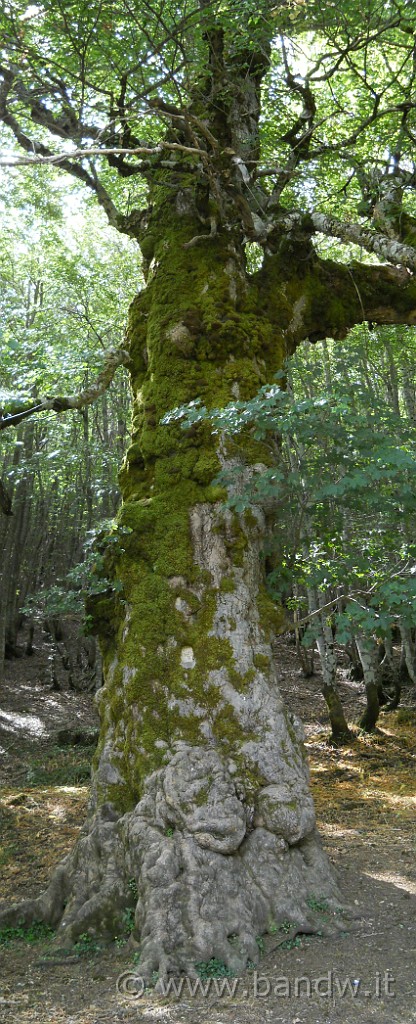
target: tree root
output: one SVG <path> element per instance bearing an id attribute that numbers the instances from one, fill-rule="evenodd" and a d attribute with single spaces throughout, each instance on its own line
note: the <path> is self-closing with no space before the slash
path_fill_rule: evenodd
<path id="1" fill-rule="evenodd" d="M 133 937 L 140 942 L 140 974 L 147 983 L 157 975 L 161 985 L 171 975 L 197 976 L 197 966 L 216 958 L 235 975 L 259 961 L 259 937 L 267 933 L 284 941 L 298 933 L 330 934 L 346 927 L 342 901 L 312 819 L 296 830 L 294 808 L 292 818 L 276 787 L 267 787 L 258 795 L 255 814 L 249 826 L 243 801 L 237 797 L 233 780 L 227 775 L 217 754 L 204 748 L 181 749 L 167 767 L 150 775 L 144 796 L 133 810 L 117 818 L 105 804 L 90 820 L 72 853 L 56 870 L 46 891 L 38 898 L 0 910 L 1 925 L 27 925 L 40 920 L 56 928 L 56 947 L 68 947 L 85 933 L 111 939 L 126 931 L 126 910 L 136 903 Z M 191 774 L 194 787 L 211 778 L 211 788 L 207 803 L 187 802 Z"/>

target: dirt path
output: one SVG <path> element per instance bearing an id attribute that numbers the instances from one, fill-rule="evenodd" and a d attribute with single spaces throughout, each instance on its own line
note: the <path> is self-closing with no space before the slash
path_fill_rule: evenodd
<path id="1" fill-rule="evenodd" d="M 98 1024 L 136 1021 L 165 1024 L 264 1024 L 355 1024 L 412 1024 L 416 1019 L 416 839 L 415 820 L 416 712 L 409 698 L 408 708 L 382 718 L 380 731 L 372 737 L 361 738 L 342 752 L 327 745 L 322 727 L 325 715 L 317 678 L 303 680 L 291 648 L 281 645 L 282 685 L 288 704 L 302 716 L 306 726 L 314 793 L 321 834 L 346 898 L 361 913 L 355 929 L 332 938 L 300 936 L 286 948 L 276 947 L 279 937 L 271 936 L 265 941 L 259 968 L 238 979 L 208 979 L 206 991 L 194 992 L 186 983 L 173 999 L 147 991 L 140 999 L 117 992 L 117 979 L 126 972 L 139 976 L 130 947 L 121 942 L 102 951 L 86 940 L 68 957 L 50 950 L 50 939 L 33 935 L 33 942 L 3 935 L 0 1020 L 8 1024 Z M 82 821 L 88 793 L 85 779 L 91 747 L 57 745 L 58 729 L 92 727 L 95 721 L 89 698 L 66 694 L 48 694 L 36 678 L 17 681 L 11 677 L 0 710 L 0 742 L 6 751 L 3 793 L 0 806 L 2 820 L 1 899 L 14 899 L 39 892 L 52 866 L 72 844 Z M 357 713 L 358 684 L 342 683 L 344 703 Z M 312 894 L 325 926 L 329 914 L 318 893 Z M 28 714 L 35 729 L 28 737 Z"/>

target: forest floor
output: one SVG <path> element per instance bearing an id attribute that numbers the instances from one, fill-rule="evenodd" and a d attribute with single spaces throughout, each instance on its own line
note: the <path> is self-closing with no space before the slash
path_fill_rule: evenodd
<path id="1" fill-rule="evenodd" d="M 130 947 L 122 939 L 104 949 L 86 936 L 68 956 L 51 949 L 49 936 L 35 928 L 19 936 L 6 931 L 0 932 L 1 973 L 0 1020 L 6 1024 L 122 1024 L 265 1024 L 374 1024 L 412 1024 L 416 1019 L 416 710 L 414 694 L 406 690 L 401 710 L 380 717 L 380 728 L 371 736 L 358 735 L 352 744 L 339 750 L 327 742 L 328 729 L 318 675 L 306 680 L 299 669 L 294 649 L 283 638 L 278 649 L 283 693 L 288 704 L 304 720 L 320 832 L 347 902 L 355 905 L 360 916 L 355 929 L 330 938 L 302 936 L 277 948 L 275 936 L 265 940 L 259 967 L 240 978 L 216 978 L 196 994 L 188 985 L 169 999 L 147 989 L 140 999 L 117 993 L 117 979 L 126 971 L 138 974 Z M 89 769 L 96 721 L 91 696 L 70 692 L 53 692 L 43 684 L 44 664 L 41 653 L 10 663 L 0 703 L 0 744 L 2 756 L 0 812 L 2 827 L 0 899 L 13 900 L 36 895 L 46 883 L 52 866 L 65 854 L 77 836 L 87 806 Z M 348 681 L 344 671 L 340 671 L 340 691 L 349 720 L 357 720 L 362 704 L 362 685 Z M 328 911 L 318 892 L 313 898 L 324 922 L 328 920 Z"/>

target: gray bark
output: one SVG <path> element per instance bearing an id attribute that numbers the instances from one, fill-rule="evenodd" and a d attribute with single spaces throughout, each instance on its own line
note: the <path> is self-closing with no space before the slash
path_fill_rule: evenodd
<path id="1" fill-rule="evenodd" d="M 406 667 L 410 678 L 415 685 L 416 682 L 416 657 L 415 644 L 412 637 L 410 628 L 399 622 L 399 626 L 402 643 Z"/>
<path id="2" fill-rule="evenodd" d="M 265 524 L 260 510 L 252 544 L 242 566 L 233 569 L 234 589 L 223 592 L 220 585 L 229 568 L 222 510 L 208 504 L 193 507 L 190 518 L 195 559 L 218 596 L 210 637 L 229 637 L 235 662 L 250 675 L 246 689 L 237 688 L 227 666 L 207 672 L 206 687 L 217 687 L 221 695 L 212 716 L 231 716 L 243 740 L 229 749 L 216 741 L 209 713 L 193 698 L 191 686 L 187 699 L 172 696 L 169 707 L 187 719 L 191 715 L 199 719 L 201 741 L 194 744 L 177 739 L 164 749 L 164 765 L 146 778 L 141 799 L 131 811 L 122 815 L 102 796 L 121 780 L 122 769 L 117 745 L 109 718 L 106 739 L 94 777 L 90 819 L 78 846 L 53 877 L 49 890 L 38 899 L 0 914 L 2 921 L 43 918 L 59 925 L 57 943 L 69 943 L 88 930 L 118 934 L 129 897 L 129 878 L 136 881 L 138 894 L 134 925 L 141 942 L 140 974 L 148 980 L 156 970 L 161 983 L 171 973 L 195 973 L 195 962 L 220 958 L 234 971 L 242 971 L 249 961 L 257 963 L 259 954 L 256 938 L 267 930 L 275 931 L 283 921 L 290 921 L 294 932 L 315 930 L 319 921 L 307 901 L 316 893 L 335 911 L 340 907 L 340 896 L 317 833 L 299 720 L 285 711 L 278 688 L 278 676 L 269 643 L 261 627 L 256 601 L 261 579 L 260 544 Z M 192 647 L 181 648 L 184 681 L 190 679 L 196 656 Z M 97 700 L 102 709 L 108 708 L 108 692 L 118 669 L 115 661 Z M 185 618 L 192 613 L 180 598 L 178 606 Z M 172 578 L 172 599 L 183 581 Z M 329 931 L 339 928 L 336 916 L 330 919 Z M 260 655 L 262 668 L 255 667 Z"/>
<path id="3" fill-rule="evenodd" d="M 360 720 L 360 727 L 367 731 L 372 731 L 376 724 L 379 713 L 378 684 L 378 670 L 377 647 L 373 638 L 362 635 L 356 635 L 355 639 L 358 652 L 363 671 L 367 702 L 367 708 Z"/>

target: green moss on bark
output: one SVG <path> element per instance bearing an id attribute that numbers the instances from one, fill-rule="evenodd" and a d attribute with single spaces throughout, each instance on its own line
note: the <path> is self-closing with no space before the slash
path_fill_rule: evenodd
<path id="1" fill-rule="evenodd" d="M 236 396 L 249 399 L 280 368 L 285 350 L 283 334 L 274 325 L 284 323 L 290 303 L 281 292 L 274 297 L 272 318 L 257 287 L 250 282 L 226 233 L 195 248 L 183 247 L 200 229 L 200 222 L 190 213 L 179 216 L 162 174 L 155 194 L 151 248 L 156 262 L 145 292 L 134 300 L 130 313 L 128 335 L 132 363 L 133 437 L 120 477 L 123 497 L 118 523 L 129 531 L 123 535 L 123 549 L 113 554 L 112 572 L 122 585 L 122 598 L 104 616 L 97 608 L 97 625 L 108 646 L 106 730 L 111 729 L 115 763 L 124 783 L 107 785 L 107 797 L 124 809 L 139 799 L 145 777 L 164 763 L 166 752 L 177 739 L 196 745 L 207 742 L 208 734 L 240 765 L 242 779 L 248 770 L 242 749 L 248 737 L 217 682 L 225 676 L 238 694 L 247 691 L 256 670 L 266 669 L 270 661 L 259 654 L 252 670 L 242 672 L 235 662 L 231 640 L 212 635 L 218 601 L 235 590 L 234 572 L 244 566 L 247 552 L 259 526 L 255 516 L 248 513 L 241 524 L 236 516 L 226 530 L 219 525 L 226 559 L 219 590 L 196 562 L 190 527 L 190 512 L 202 505 L 217 503 L 225 493 L 212 483 L 228 448 L 232 455 L 234 442 L 212 436 L 208 423 L 184 431 L 178 422 L 162 423 L 163 416 L 172 408 L 200 397 L 208 407 L 220 407 Z M 269 461 L 268 449 L 248 434 L 238 438 L 238 455 L 248 464 Z M 262 593 L 258 608 L 268 634 L 280 619 L 269 597 Z M 110 673 L 111 652 L 117 651 L 117 667 Z M 228 624 L 230 633 L 238 627 L 233 613 Z"/>

